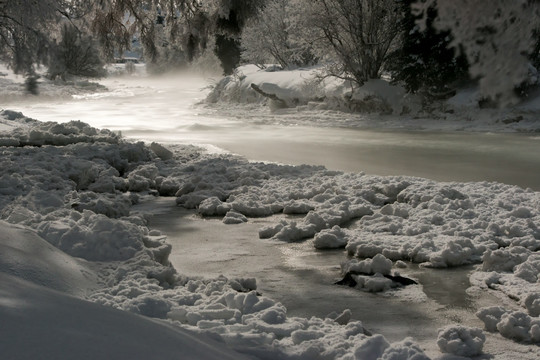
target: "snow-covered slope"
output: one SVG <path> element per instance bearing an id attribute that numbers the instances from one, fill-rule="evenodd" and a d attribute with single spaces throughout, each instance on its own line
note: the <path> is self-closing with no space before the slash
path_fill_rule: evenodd
<path id="1" fill-rule="evenodd" d="M 18 277 L 45 287 L 77 296 L 84 296 L 98 287 L 96 276 L 85 261 L 67 255 L 44 240 L 33 231 L 23 226 L 10 224 L 4 221 L 0 221 L 0 227 L 2 231 L 0 246 L 0 272 Z"/>
<path id="2" fill-rule="evenodd" d="M 224 345 L 201 334 L 196 334 L 151 319 L 79 299 L 23 279 L 0 272 L 0 322 L 0 346 L 2 359 L 10 360 L 59 359 L 93 360 L 98 359 L 184 359 L 188 360 L 213 359 L 241 359 L 248 358 L 226 348 Z M 21 239 L 25 239 L 25 234 L 21 232 Z M 70 274 L 66 271 L 64 277 Z M 39 256 L 37 252 L 34 257 Z"/>

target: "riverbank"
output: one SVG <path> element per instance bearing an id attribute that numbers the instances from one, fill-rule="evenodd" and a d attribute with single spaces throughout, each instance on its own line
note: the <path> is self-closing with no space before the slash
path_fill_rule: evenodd
<path id="1" fill-rule="evenodd" d="M 540 132 L 540 122 L 538 116 L 540 109 L 540 90 L 531 93 L 517 105 L 503 109 L 481 107 L 480 95 L 478 89 L 473 87 L 458 89 L 455 95 L 445 100 L 426 100 L 417 95 L 409 94 L 401 87 L 382 79 L 369 81 L 361 87 L 353 89 L 348 82 L 335 79 L 318 80 L 320 69 L 312 68 L 292 70 L 280 70 L 273 67 L 261 69 L 253 65 L 246 65 L 238 68 L 234 74 L 216 81 L 206 100 L 209 107 L 225 115 L 237 116 L 247 109 L 259 113 L 257 123 L 266 125 L 287 124 L 298 126 L 341 127 L 364 129 L 404 130 L 423 131 L 506 132 Z"/>
<path id="2" fill-rule="evenodd" d="M 357 114 L 335 111 L 318 111 L 287 109 L 272 113 L 268 107 L 261 104 L 235 104 L 226 102 L 210 105 L 203 103 L 209 90 L 207 80 L 192 74 L 172 74 L 164 78 L 138 77 L 112 77 L 104 81 L 108 91 L 77 95 L 73 98 L 56 100 L 38 97 L 30 101 L 9 103 L 10 108 L 22 112 L 27 116 L 42 120 L 64 123 L 76 119 L 98 128 L 107 128 L 133 141 L 158 142 L 164 144 L 194 144 L 214 153 L 240 154 L 250 160 L 297 165 L 322 165 L 331 171 L 362 172 L 373 175 L 415 176 L 441 181 L 494 181 L 538 190 L 540 186 L 540 173 L 530 169 L 540 168 L 540 158 L 536 155 L 540 149 L 540 138 L 533 132 L 517 132 L 503 127 L 501 132 L 481 131 L 477 123 L 461 120 L 446 122 L 439 119 L 413 119 L 409 117 L 383 116 L 379 114 Z M 464 124 L 470 126 L 469 130 L 454 131 Z"/>
<path id="3" fill-rule="evenodd" d="M 497 359 L 536 358 L 537 288 L 533 278 L 540 238 L 538 234 L 538 191 L 494 182 L 440 182 L 402 175 L 415 164 L 430 169 L 439 166 L 449 172 L 449 158 L 461 165 L 480 153 L 496 163 L 481 160 L 473 167 L 486 176 L 485 168 L 502 168 L 502 159 L 522 170 L 510 170 L 520 179 L 527 177 L 536 164 L 522 165 L 517 159 L 537 159 L 535 134 L 444 134 L 446 141 L 432 140 L 437 134 L 422 131 L 410 132 L 366 131 L 329 127 L 334 122 L 347 127 L 357 123 L 348 113 L 327 110 L 287 109 L 272 112 L 261 105 L 193 105 L 206 97 L 205 79 L 183 76 L 165 79 L 108 78 L 109 91 L 78 95 L 70 100 L 40 100 L 15 104 L 54 123 L 37 122 L 16 113 L 3 113 L 1 141 L 3 154 L 0 186 L 2 219 L 37 232 L 40 238 L 74 258 L 86 258 L 84 273 L 95 281 L 76 295 L 91 301 L 170 322 L 193 331 L 219 337 L 228 347 L 257 357 L 310 358 L 314 349 L 332 359 L 378 349 L 424 352 L 434 358 L 444 358 L 436 344 L 438 329 L 448 326 L 487 327 L 484 352 Z M 392 284 L 367 275 L 357 274 L 357 288 L 342 289 L 339 301 L 332 298 L 334 285 L 328 284 L 341 275 L 341 261 L 364 270 L 377 255 L 384 256 L 385 271 L 398 272 L 420 281 L 420 286 L 394 288 Z M 465 266 L 465 279 L 471 271 L 471 282 L 450 286 L 447 297 L 418 264 L 440 268 Z M 330 166 L 350 163 L 351 157 L 368 157 L 368 164 L 385 165 L 377 155 L 394 159 L 401 153 L 406 157 L 392 166 L 395 176 L 377 176 L 364 165 L 344 173 Z M 71 293 L 76 289 L 31 275 L 52 271 L 39 261 L 30 272 L 13 264 L 11 251 L 3 260 L 3 271 L 14 271 L 37 283 Z M 189 216 L 154 227 L 152 217 L 162 207 L 148 200 L 159 194 L 172 209 L 189 208 Z M 459 151 L 455 158 L 441 152 L 442 160 L 412 157 L 405 149 L 424 143 L 428 152 Z M 260 163 L 230 154 L 248 151 L 250 145 L 259 152 L 248 155 L 249 159 L 273 161 Z M 345 311 L 363 308 L 358 299 L 371 298 L 369 313 Z M 294 161 L 299 165 L 309 160 L 313 165 L 328 164 L 326 169 L 319 166 L 292 166 L 275 164 Z M 337 246 L 337 250 L 317 250 L 314 243 Z M 258 283 L 253 275 L 262 263 L 265 267 Z M 513 136 L 521 151 L 508 151 Z M 454 307 L 472 300 L 476 305 L 467 309 Z M 385 334 L 387 340 L 366 335 L 371 332 Z M 34 264 L 35 253 L 30 250 L 27 263 Z M 480 301 L 487 294 L 501 300 Z M 376 125 L 384 115 L 366 121 Z M 369 153 L 360 147 L 377 144 Z M 193 269 L 188 261 L 206 264 Z M 324 302 L 316 293 L 330 293 Z M 74 118 L 90 122 L 92 126 L 70 120 Z M 331 254 L 318 264 L 320 253 Z M 400 340 L 413 335 L 421 341 Z M 527 331 L 520 332 L 511 325 L 516 324 Z M 472 313 L 485 308 L 476 319 Z M 317 309 L 317 301 L 328 306 Z M 414 313 L 400 311 L 404 306 Z M 383 293 L 364 292 L 379 289 Z"/>

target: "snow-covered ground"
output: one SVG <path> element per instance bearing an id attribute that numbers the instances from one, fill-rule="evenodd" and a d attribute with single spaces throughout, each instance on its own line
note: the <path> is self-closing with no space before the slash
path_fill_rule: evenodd
<path id="1" fill-rule="evenodd" d="M 191 145 L 130 142 L 111 131 L 97 129 L 79 121 L 60 123 L 35 121 L 15 112 L 5 111 L 0 116 L 0 214 L 2 230 L 0 260 L 2 287 L 0 291 L 1 349 L 10 359 L 30 358 L 47 353 L 50 359 L 66 353 L 78 358 L 114 357 L 129 358 L 177 357 L 178 351 L 192 358 L 240 358 L 244 356 L 267 359 L 410 359 L 471 357 L 506 359 L 537 359 L 540 355 L 540 259 L 540 192 L 504 184 L 484 182 L 469 183 L 441 182 L 406 176 L 380 176 L 332 171 L 316 166 L 294 166 L 252 162 L 227 154 L 215 154 Z M 421 284 L 403 286 L 396 279 L 416 266 L 442 268 L 473 264 L 468 293 L 475 300 L 490 292 L 500 299 L 500 306 L 483 307 L 477 314 L 485 330 L 452 322 L 435 334 L 431 345 L 408 339 L 392 342 L 368 331 L 360 321 L 351 320 L 351 312 L 328 309 L 328 316 L 306 318 L 290 316 L 283 304 L 257 293 L 257 281 L 248 275 L 238 278 L 204 278 L 183 274 L 181 266 L 175 269 L 170 262 L 171 247 L 164 233 L 148 227 L 146 213 L 134 207 L 159 195 L 205 217 L 218 218 L 242 232 L 241 223 L 284 213 L 259 229 L 257 241 L 277 244 L 308 240 L 318 249 L 344 247 L 351 257 L 343 258 L 342 271 L 358 291 L 378 292 L 421 303 L 425 297 Z M 151 348 L 141 347 L 143 337 Z M 62 324 L 52 321 L 55 313 Z"/>

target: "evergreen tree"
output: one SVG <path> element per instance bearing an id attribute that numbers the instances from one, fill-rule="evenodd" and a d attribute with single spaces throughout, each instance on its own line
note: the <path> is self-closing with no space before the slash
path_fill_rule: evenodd
<path id="1" fill-rule="evenodd" d="M 437 31 L 433 25 L 438 13 L 433 6 L 428 9 L 425 27 L 422 31 L 417 23 L 418 18 L 411 13 L 411 4 L 415 0 L 406 0 L 403 5 L 404 14 L 401 47 L 392 53 L 386 67 L 391 74 L 394 81 L 403 83 L 409 92 L 422 92 L 432 96 L 443 97 L 452 93 L 453 86 L 456 82 L 468 79 L 468 65 L 465 56 L 457 53 L 455 48 L 451 47 L 452 35 L 450 31 Z"/>
<path id="2" fill-rule="evenodd" d="M 420 23 L 426 25 L 430 7 L 437 6 L 437 19 L 433 23 L 434 28 L 440 31 L 451 31 L 454 38 L 452 43 L 454 47 L 458 46 L 466 56 L 469 64 L 469 73 L 472 78 L 477 79 L 482 95 L 492 103 L 502 107 L 513 104 L 519 101 L 515 91 L 517 87 L 526 82 L 530 75 L 530 56 L 534 46 L 534 33 L 540 22 L 540 2 L 535 0 L 492 0 L 488 2 L 484 0 L 425 0 L 414 2 L 411 6 L 414 12 L 421 17 Z"/>

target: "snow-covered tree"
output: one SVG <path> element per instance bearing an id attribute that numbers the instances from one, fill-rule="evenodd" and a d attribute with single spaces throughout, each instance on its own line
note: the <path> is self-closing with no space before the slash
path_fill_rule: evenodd
<path id="1" fill-rule="evenodd" d="M 214 35 L 215 39 L 215 53 L 220 60 L 225 74 L 231 74 L 240 61 L 241 49 L 240 39 L 243 29 L 250 18 L 254 17 L 257 13 L 264 5 L 267 0 L 209 0 L 205 2 L 205 8 L 210 20 L 211 26 L 211 31 Z"/>
<path id="2" fill-rule="evenodd" d="M 330 50 L 334 52 L 339 61 L 331 68 L 331 75 L 349 79 L 359 84 L 363 84 L 366 80 L 379 77 L 384 63 L 390 51 L 395 44 L 400 28 L 402 13 L 399 8 L 399 3 L 393 0 L 313 0 L 304 2 L 307 18 L 307 26 L 317 31 L 313 40 L 319 43 L 320 55 L 322 56 Z"/>
<path id="3" fill-rule="evenodd" d="M 137 34 L 142 44 L 145 60 L 150 64 L 160 68 L 179 63 L 184 63 L 186 59 L 191 59 L 200 48 L 204 48 L 207 36 L 205 32 L 205 17 L 202 12 L 202 3 L 197 0 L 102 0 L 93 2 L 91 26 L 92 30 L 97 36 L 108 57 L 112 58 L 117 53 L 129 48 L 133 35 Z"/>
<path id="4" fill-rule="evenodd" d="M 411 12 L 410 6 L 415 0 L 402 0 L 404 14 L 402 31 L 400 37 L 399 48 L 392 53 L 384 69 L 390 72 L 393 80 L 403 85 L 411 92 L 421 92 L 429 98 L 439 98 L 453 95 L 460 82 L 468 80 L 468 64 L 465 57 L 456 49 L 450 46 L 453 37 L 451 31 L 437 31 L 432 25 L 437 16 L 436 7 L 429 8 L 423 31 L 420 31 L 420 26 L 416 23 L 417 19 Z"/>
<path id="5" fill-rule="evenodd" d="M 300 66 L 312 64 L 316 60 L 312 50 L 312 45 L 303 34 L 308 30 L 302 26 L 303 2 L 298 0 L 268 0 L 265 6 L 259 14 L 248 22 L 242 33 L 242 58 L 246 61 L 261 65 L 270 62 L 280 64 L 284 69 L 293 66 Z"/>
<path id="6" fill-rule="evenodd" d="M 438 13 L 434 26 L 439 30 L 451 30 L 454 36 L 453 45 L 462 47 L 470 65 L 469 71 L 471 76 L 478 79 L 483 95 L 503 106 L 516 101 L 515 88 L 527 80 L 529 69 L 529 56 L 533 53 L 534 45 L 533 35 L 540 22 L 540 2 L 532 0 L 492 0 L 488 2 L 481 0 L 428 0 L 416 2 L 413 7 L 415 14 L 422 16 L 425 24 L 429 8 L 436 5 Z"/>
<path id="7" fill-rule="evenodd" d="M 50 35 L 57 30 L 57 23 L 61 15 L 59 11 L 62 7 L 61 1 L 57 0 L 0 0 L 0 57 L 11 66 L 15 73 L 32 74 L 36 64 L 44 63 L 48 57 L 47 53 Z"/>
<path id="8" fill-rule="evenodd" d="M 257 9 L 263 4 L 264 0 L 144 0 L 102 0 L 94 3 L 92 29 L 98 35 L 102 45 L 110 57 L 115 53 L 128 48 L 133 34 L 137 33 L 142 43 L 146 62 L 158 68 L 170 67 L 192 61 L 204 52 L 211 36 L 215 41 L 215 52 L 221 60 L 225 72 L 230 72 L 238 64 L 240 53 L 239 40 L 241 31 L 249 17 L 255 14 Z"/>

